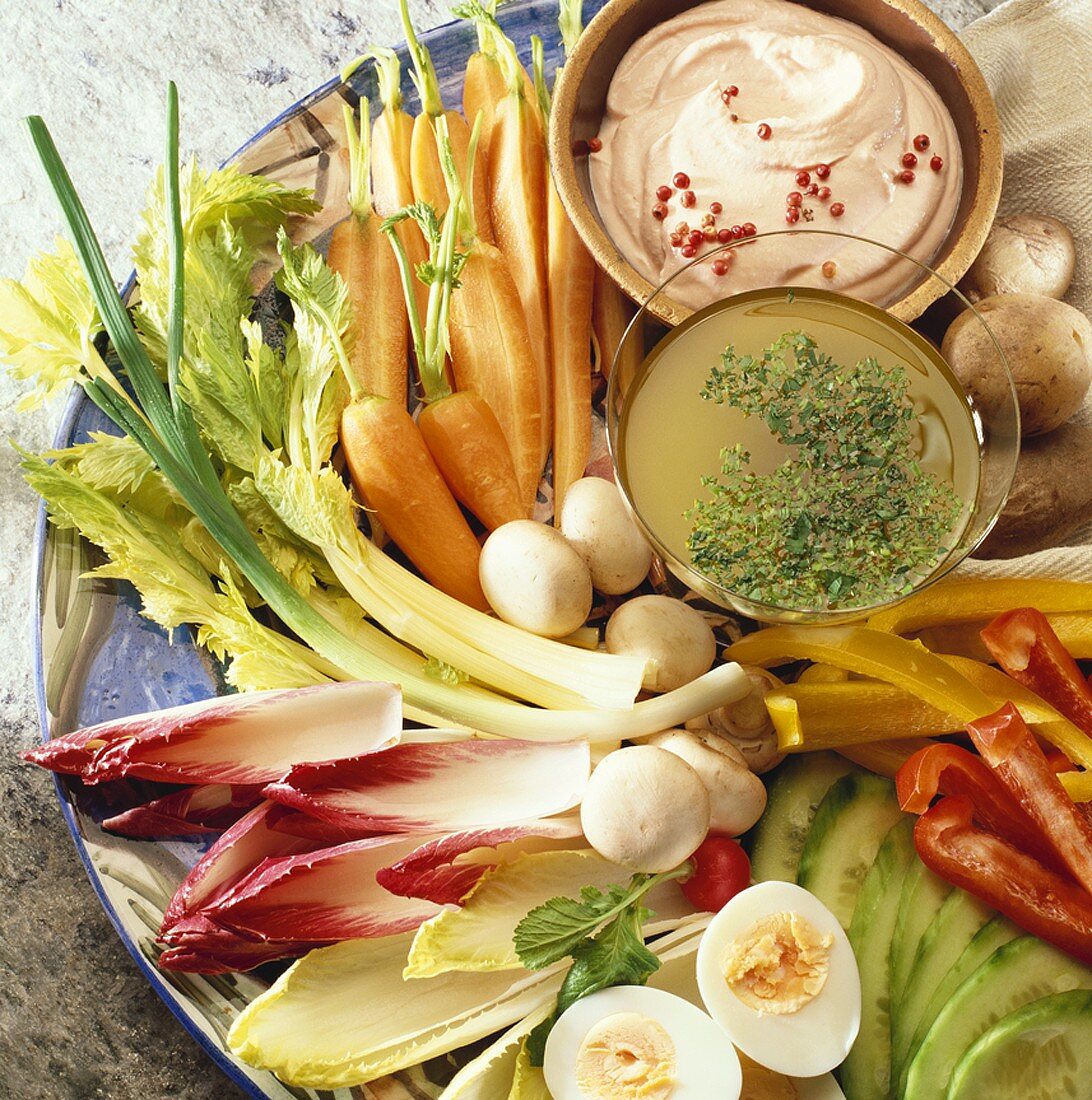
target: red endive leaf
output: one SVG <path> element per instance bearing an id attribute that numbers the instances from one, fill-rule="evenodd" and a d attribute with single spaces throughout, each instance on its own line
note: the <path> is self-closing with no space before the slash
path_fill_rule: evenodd
<path id="1" fill-rule="evenodd" d="M 522 843 L 531 839 L 569 841 L 582 835 L 578 816 L 571 816 L 520 825 L 468 831 L 448 835 L 425 842 L 396 863 L 377 871 L 377 881 L 392 893 L 429 900 L 437 904 L 458 904 L 477 883 L 483 874 L 501 862 L 508 853 L 502 846 L 521 852 L 537 845 Z"/>
<path id="2" fill-rule="evenodd" d="M 97 745 L 88 748 L 88 742 L 96 738 L 99 727 L 87 727 L 47 741 L 21 753 L 22 759 L 58 773 L 80 775 L 89 764 Z"/>
<path id="3" fill-rule="evenodd" d="M 166 837 L 225 831 L 246 813 L 262 801 L 262 785 L 237 785 L 213 784 L 186 788 L 130 809 L 103 821 L 101 826 L 108 831 L 133 838 Z"/>
<path id="4" fill-rule="evenodd" d="M 220 697 L 194 704 L 125 718 L 89 728 L 83 746 L 98 746 L 80 773 L 88 784 L 126 777 L 190 784 L 267 784 L 281 777 L 296 763 L 354 757 L 397 742 L 401 731 L 401 696 L 397 686 L 385 683 L 345 682 L 291 690 L 259 692 Z"/>
<path id="5" fill-rule="evenodd" d="M 208 904 L 268 857 L 289 855 L 312 850 L 320 845 L 312 840 L 277 831 L 270 827 L 270 815 L 281 811 L 272 803 L 265 800 L 225 832 L 195 865 L 180 885 L 166 908 L 161 929 L 161 934 L 189 914 Z"/>
<path id="6" fill-rule="evenodd" d="M 431 902 L 392 895 L 375 881 L 378 869 L 405 856 L 418 842 L 413 838 L 396 835 L 364 839 L 309 853 L 266 859 L 225 893 L 201 910 L 201 915 L 222 926 L 253 936 L 274 940 L 330 941 L 384 936 L 414 929 L 441 909 Z"/>
<path id="7" fill-rule="evenodd" d="M 268 819 L 270 829 L 313 841 L 316 847 L 329 847 L 355 840 L 381 835 L 375 831 L 354 826 L 341 825 L 323 821 L 291 808 L 278 804 Z"/>
<path id="8" fill-rule="evenodd" d="M 536 820 L 563 812 L 580 803 L 591 767 L 588 742 L 541 743 L 512 740 L 468 740 L 433 744 L 401 744 L 361 757 L 322 764 L 301 764 L 265 789 L 269 798 L 326 822 L 382 832 L 440 832 L 482 828 Z"/>
<path id="9" fill-rule="evenodd" d="M 296 957 L 322 944 L 310 944 L 300 941 L 272 941 L 243 935 L 215 925 L 211 922 L 204 922 L 207 926 L 201 933 L 195 930 L 170 942 L 160 955 L 158 964 L 161 969 L 205 973 L 241 972 L 277 959 Z"/>

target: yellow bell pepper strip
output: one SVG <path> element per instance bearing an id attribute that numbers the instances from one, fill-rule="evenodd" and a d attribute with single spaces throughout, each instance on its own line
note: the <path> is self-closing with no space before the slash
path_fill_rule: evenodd
<path id="1" fill-rule="evenodd" d="M 989 713 L 996 708 L 992 698 L 961 673 L 922 646 L 892 634 L 856 625 L 830 627 L 786 626 L 769 628 L 745 636 L 727 649 L 726 659 L 766 667 L 794 660 L 805 659 L 831 665 L 903 688 L 922 700 L 965 722 Z"/>
<path id="2" fill-rule="evenodd" d="M 938 736 L 963 731 L 964 721 L 916 697 L 907 690 L 876 680 L 854 680 L 840 683 L 793 683 L 768 694 L 764 701 L 778 737 L 779 751 L 788 752 L 840 749 L 847 746 L 883 740 Z M 1018 685 L 1011 691 L 994 692 L 990 674 L 1004 675 L 987 666 L 982 666 L 967 677 L 973 683 L 982 675 L 978 685 L 999 705 L 1011 699 L 1035 731 L 1066 752 L 1092 759 L 1092 743 L 1069 722 L 1032 693 Z"/>
<path id="3" fill-rule="evenodd" d="M 908 737 L 928 737 L 962 730 L 963 722 L 917 698 L 904 689 L 880 682 L 859 680 L 836 683 L 796 683 L 767 694 L 765 704 L 778 738 L 779 752 L 813 751 Z"/>
<path id="4" fill-rule="evenodd" d="M 875 773 L 893 779 L 900 768 L 913 754 L 933 743 L 926 739 L 916 738 L 908 738 L 904 740 L 892 741 L 878 741 L 867 744 L 850 745 L 839 748 L 838 753 L 850 761 Z"/>
<path id="5" fill-rule="evenodd" d="M 801 672 L 796 683 L 841 683 L 849 680 L 849 673 L 843 669 L 820 663 L 816 663 L 808 666 Z"/>
<path id="6" fill-rule="evenodd" d="M 969 622 L 984 622 L 1009 609 L 1031 605 L 1045 613 L 1092 612 L 1092 584 L 1083 582 L 1026 578 L 991 579 L 947 580 L 930 587 L 891 608 L 876 613 L 866 622 L 870 629 L 897 634 L 908 634 L 930 627 Z"/>
<path id="7" fill-rule="evenodd" d="M 897 683 L 889 675 L 882 680 L 802 680 L 769 693 L 764 701 L 778 736 L 779 750 L 789 752 L 836 748 L 878 740 L 940 735 L 962 731 L 966 720 L 951 710 L 930 703 L 905 678 Z M 1061 749 L 1072 761 L 1092 767 L 1092 740 L 1035 693 L 989 665 L 954 655 L 928 654 L 964 679 L 969 687 L 980 691 L 994 710 L 1008 700 L 1014 703 L 1036 732 Z M 897 639 L 914 654 L 927 653 L 920 644 Z"/>
<path id="8" fill-rule="evenodd" d="M 1059 779 L 1067 792 L 1075 802 L 1092 802 L 1092 770 L 1074 771 L 1059 773 Z"/>
<path id="9" fill-rule="evenodd" d="M 727 658 L 746 664 L 770 665 L 789 660 L 814 660 L 866 676 L 900 688 L 937 710 L 948 725 L 945 732 L 995 710 L 1002 703 L 1013 700 L 1036 726 L 1036 731 L 1061 749 L 1075 763 L 1092 768 L 1092 741 L 1035 694 L 988 665 L 958 657 L 942 657 L 930 652 L 921 643 L 861 626 L 808 627 L 788 626 L 761 630 L 739 640 L 726 651 Z M 792 712 L 785 709 L 775 717 L 786 728 L 785 738 L 807 737 L 807 748 L 820 748 L 805 726 L 802 734 L 792 734 Z M 905 710 L 875 729 L 878 736 L 889 738 L 901 728 L 901 717 L 911 718 Z M 849 684 L 803 685 L 796 690 L 853 686 Z M 918 712 L 918 723 L 928 719 L 928 712 Z M 854 722 L 847 719 L 842 728 L 853 729 Z M 906 733 L 922 734 L 920 725 Z M 876 723 L 876 715 L 864 715 L 871 722 Z"/>
<path id="10" fill-rule="evenodd" d="M 933 627 L 922 631 L 916 635 L 932 651 L 954 654 L 989 662 L 993 659 L 979 634 L 990 620 L 982 619 L 977 621 Z M 1081 612 L 1063 613 L 1046 614 L 1047 620 L 1063 645 L 1075 659 L 1092 659 L 1092 613 Z"/>

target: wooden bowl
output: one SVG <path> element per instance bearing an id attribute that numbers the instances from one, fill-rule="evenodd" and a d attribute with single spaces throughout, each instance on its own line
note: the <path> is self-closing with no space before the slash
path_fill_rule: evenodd
<path id="1" fill-rule="evenodd" d="M 1002 147 L 996 109 L 981 72 L 954 32 L 918 0 L 801 0 L 806 7 L 856 23 L 905 58 L 933 85 L 954 121 L 960 143 L 963 166 L 963 191 L 951 230 L 930 265 L 945 282 L 954 284 L 965 274 L 984 243 L 998 205 L 1002 179 Z M 601 223 L 590 181 L 587 157 L 573 156 L 575 144 L 596 136 L 604 115 L 608 89 L 618 64 L 631 45 L 651 28 L 697 5 L 702 0 L 609 0 L 586 28 L 559 76 L 552 107 L 549 138 L 552 172 L 562 200 L 583 241 L 601 267 L 633 300 L 644 303 L 656 288 L 623 258 Z M 900 320 L 913 320 L 945 292 L 944 282 L 930 277 L 887 308 Z M 677 305 L 652 309 L 662 320 L 674 324 L 691 312 Z"/>

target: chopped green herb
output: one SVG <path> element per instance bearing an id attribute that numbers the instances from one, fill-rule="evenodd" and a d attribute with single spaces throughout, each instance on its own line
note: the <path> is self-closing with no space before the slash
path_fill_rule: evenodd
<path id="1" fill-rule="evenodd" d="M 757 358 L 739 355 L 729 346 L 701 392 L 702 398 L 760 417 L 778 441 L 790 449 L 790 457 L 768 476 L 750 470 L 751 455 L 740 445 L 723 449 L 720 475 L 701 478 L 710 495 L 686 513 L 695 522 L 687 544 L 697 569 L 745 598 L 794 609 L 845 608 L 881 602 L 909 592 L 915 580 L 942 558 L 963 506 L 953 487 L 920 467 L 914 448 L 917 419 L 909 393 L 909 378 L 902 367 L 884 367 L 872 356 L 846 368 L 821 352 L 806 332 L 786 332 Z"/>

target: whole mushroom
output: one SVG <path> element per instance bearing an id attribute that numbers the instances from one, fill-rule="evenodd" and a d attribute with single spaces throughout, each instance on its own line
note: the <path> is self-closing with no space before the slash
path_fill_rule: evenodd
<path id="1" fill-rule="evenodd" d="M 593 595 L 590 573 L 583 559 L 554 527 L 531 520 L 514 520 L 500 526 L 491 533 L 483 546 L 479 563 L 479 575 L 482 588 L 491 607 L 501 619 L 536 634 L 556 639 L 571 634 L 584 624 L 591 610 Z"/>
<path id="2" fill-rule="evenodd" d="M 1073 236 L 1065 224 L 1053 217 L 1027 214 L 1017 214 L 996 220 L 981 251 L 959 285 L 972 303 L 999 294 L 1034 294 L 1060 299 L 1068 288 L 1074 273 L 1076 254 Z"/>
<path id="3" fill-rule="evenodd" d="M 741 752 L 728 742 L 708 730 L 673 729 L 653 735 L 646 743 L 673 753 L 692 767 L 704 784 L 710 799 L 710 829 L 715 833 L 735 837 L 746 831 L 758 821 L 766 806 L 767 796 L 765 785 L 749 768 Z"/>
<path id="4" fill-rule="evenodd" d="M 606 649 L 611 653 L 642 657 L 648 662 L 643 686 L 648 690 L 659 693 L 679 688 L 710 670 L 716 656 L 716 641 L 712 630 L 698 611 L 681 600 L 660 594 L 636 597 L 617 608 L 607 623 L 605 634 Z"/>
<path id="5" fill-rule="evenodd" d="M 581 822 L 584 835 L 595 851 L 606 859 L 639 873 L 657 873 L 675 868 L 692 854 L 708 833 L 710 822 L 710 801 L 705 785 L 694 769 L 677 755 L 652 745 L 636 745 L 613 751 L 595 768 L 588 782 L 581 807 Z"/>
<path id="6" fill-rule="evenodd" d="M 560 531 L 588 565 L 595 589 L 607 595 L 622 595 L 635 589 L 646 577 L 652 562 L 652 549 L 634 521 L 616 484 L 601 477 L 585 477 L 574 482 L 566 491 L 560 512 Z"/>

